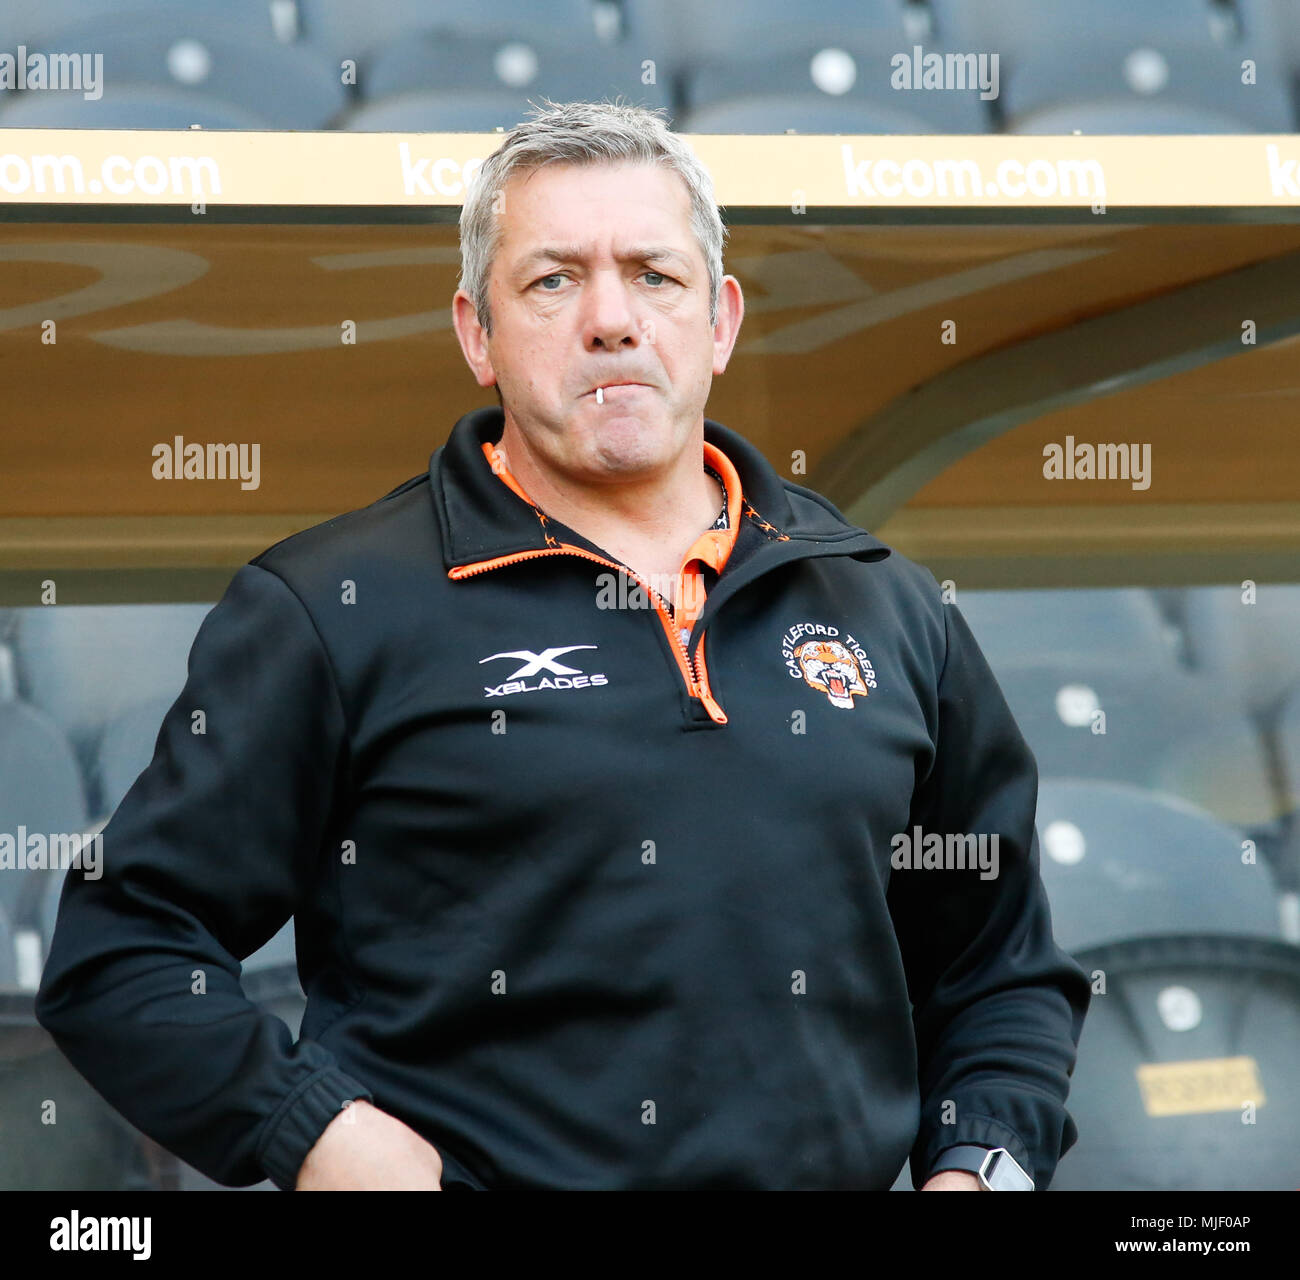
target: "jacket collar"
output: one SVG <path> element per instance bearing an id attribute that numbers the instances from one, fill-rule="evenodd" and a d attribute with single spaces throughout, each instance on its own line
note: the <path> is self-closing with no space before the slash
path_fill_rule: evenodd
<path id="1" fill-rule="evenodd" d="M 510 490 L 491 470 L 482 451 L 484 441 L 499 441 L 504 429 L 504 411 L 498 406 L 475 409 L 458 420 L 445 444 L 431 455 L 430 465 L 431 497 L 441 532 L 444 559 L 447 569 L 505 555 L 547 547 L 546 528 L 564 530 L 557 522 L 539 520 L 538 511 Z M 754 525 L 771 542 L 820 545 L 825 553 L 853 554 L 868 559 L 882 559 L 890 553 L 888 547 L 869 533 L 849 523 L 824 497 L 782 479 L 753 445 L 737 433 L 705 417 L 704 438 L 723 451 L 732 462 L 741 481 L 744 497 L 741 511 L 732 517 Z"/>

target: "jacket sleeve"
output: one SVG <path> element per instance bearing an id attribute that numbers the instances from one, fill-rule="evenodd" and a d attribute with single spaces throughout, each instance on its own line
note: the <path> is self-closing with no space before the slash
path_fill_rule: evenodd
<path id="1" fill-rule="evenodd" d="M 243 566 L 202 624 L 190 652 L 186 686 L 163 720 L 153 758 L 104 828 L 98 878 L 70 867 L 35 1007 L 38 1020 L 78 1071 L 134 1126 L 204 1174 L 225 1185 L 244 1186 L 268 1178 L 290 1191 L 305 1155 L 347 1099 L 374 1097 L 317 1042 L 293 1038 L 285 1022 L 250 1003 L 240 986 L 240 962 L 271 938 L 293 913 L 303 887 L 314 882 L 346 742 L 345 716 L 329 659 L 307 610 L 280 576 L 254 563 Z"/>
<path id="2" fill-rule="evenodd" d="M 966 622 L 955 605 L 944 605 L 946 656 L 938 685 L 935 748 L 931 769 L 913 793 L 910 832 L 998 836 L 997 874 L 985 879 L 980 869 L 948 870 L 893 866 L 887 896 L 904 962 L 913 1009 L 921 1106 L 919 1131 L 909 1159 L 914 1187 L 923 1187 L 942 1149 L 963 1143 L 1006 1147 L 1041 1189 L 1046 1189 L 1061 1156 L 1077 1141 L 1077 1128 L 1064 1107 L 1091 988 L 1081 968 L 1054 943 L 1049 906 L 1040 876 L 1036 821 L 1037 765 Z"/>

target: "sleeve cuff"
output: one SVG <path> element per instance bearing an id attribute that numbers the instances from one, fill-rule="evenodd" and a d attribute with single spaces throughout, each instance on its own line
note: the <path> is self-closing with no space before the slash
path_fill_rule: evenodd
<path id="1" fill-rule="evenodd" d="M 943 1151 L 954 1146 L 969 1144 L 991 1148 L 1004 1147 L 1037 1184 L 1038 1180 L 1026 1145 L 1017 1133 L 1005 1124 L 990 1117 L 971 1115 L 965 1117 L 955 1125 L 945 1125 L 925 1136 L 913 1150 L 911 1162 L 914 1187 L 919 1190 L 929 1179 L 932 1168 Z"/>
<path id="2" fill-rule="evenodd" d="M 258 1158 L 269 1179 L 281 1190 L 294 1191 L 302 1163 L 325 1129 L 349 1100 L 362 1099 L 373 1103 L 373 1094 L 363 1085 L 336 1067 L 326 1067 L 314 1073 L 293 1090 L 267 1124 L 267 1130 L 259 1149 Z"/>

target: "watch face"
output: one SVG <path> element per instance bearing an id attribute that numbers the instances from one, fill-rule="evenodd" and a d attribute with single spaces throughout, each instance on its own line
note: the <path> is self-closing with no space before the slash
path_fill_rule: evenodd
<path id="1" fill-rule="evenodd" d="M 1033 1191 L 1034 1183 L 1005 1149 L 999 1149 L 994 1152 L 985 1169 L 984 1178 L 991 1190 L 1004 1191 Z"/>

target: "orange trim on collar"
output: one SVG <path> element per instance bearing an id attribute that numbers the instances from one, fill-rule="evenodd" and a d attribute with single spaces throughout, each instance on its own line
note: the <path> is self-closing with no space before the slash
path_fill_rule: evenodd
<path id="1" fill-rule="evenodd" d="M 492 471 L 523 500 L 531 506 L 536 506 L 510 471 L 506 465 L 504 457 L 499 451 L 495 443 L 491 441 L 483 441 L 482 450 Z"/>
<path id="2" fill-rule="evenodd" d="M 733 550 L 738 533 L 743 501 L 743 491 L 739 475 L 724 452 L 706 440 L 703 444 L 703 461 L 723 478 L 727 501 L 728 525 L 727 529 L 710 529 L 701 534 L 686 553 L 679 569 L 679 588 L 677 599 L 678 619 L 688 627 L 698 618 L 704 603 L 704 585 L 694 561 L 702 561 L 720 574 Z M 516 495 L 536 509 L 540 510 L 510 471 L 495 442 L 483 441 L 482 451 L 491 469 Z"/>
<path id="3" fill-rule="evenodd" d="M 697 556 L 720 573 L 735 545 L 739 527 L 739 518 L 742 512 L 743 494 L 740 478 L 729 458 L 719 449 L 707 441 L 703 441 L 704 462 L 715 470 L 723 479 L 727 503 L 728 525 L 725 530 L 707 530 L 687 553 L 686 562 Z"/>

